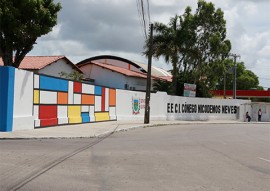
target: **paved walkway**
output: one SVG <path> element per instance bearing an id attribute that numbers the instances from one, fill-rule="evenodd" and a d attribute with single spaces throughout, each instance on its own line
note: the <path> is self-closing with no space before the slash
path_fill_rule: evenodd
<path id="1" fill-rule="evenodd" d="M 124 131 L 136 128 L 151 127 L 156 126 L 169 125 L 173 125 L 202 124 L 235 124 L 248 123 L 246 122 L 242 122 L 234 120 L 213 120 L 209 121 L 150 121 L 150 124 L 144 124 L 143 121 L 111 121 L 107 122 L 91 123 L 72 125 L 57 126 L 53 127 L 42 128 L 30 130 L 24 130 L 12 132 L 0 132 L 0 139 L 37 139 L 44 138 L 42 139 L 49 138 L 87 138 L 100 137 L 104 135 L 108 134 L 112 132 Z M 269 122 L 259 122 L 264 123 L 270 124 Z M 256 124 L 258 122 L 250 122 Z"/>

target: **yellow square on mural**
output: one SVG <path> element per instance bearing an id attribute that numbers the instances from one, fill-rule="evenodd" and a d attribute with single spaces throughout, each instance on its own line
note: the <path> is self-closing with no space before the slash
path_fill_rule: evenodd
<path id="1" fill-rule="evenodd" d="M 106 121 L 110 120 L 109 113 L 110 112 L 97 112 L 99 113 L 95 113 L 95 117 L 96 121 Z"/>
<path id="2" fill-rule="evenodd" d="M 68 106 L 68 113 L 69 123 L 82 123 L 81 110 L 81 106 Z"/>
<path id="3" fill-rule="evenodd" d="M 39 104 L 39 90 L 34 90 L 34 104 Z"/>

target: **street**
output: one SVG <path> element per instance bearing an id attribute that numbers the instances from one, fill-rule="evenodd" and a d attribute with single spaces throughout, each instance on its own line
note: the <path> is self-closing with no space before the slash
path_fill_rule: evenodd
<path id="1" fill-rule="evenodd" d="M 134 129 L 124 132 L 120 132 L 101 138 L 51 139 L 0 140 L 0 190 L 41 191 L 62 190 L 83 190 L 110 191 L 127 190 L 132 191 L 145 190 L 162 191 L 166 190 L 201 191 L 226 191 L 230 190 L 253 191 L 257 190 L 270 191 L 270 124 L 246 124 L 224 124 L 174 125 Z"/>

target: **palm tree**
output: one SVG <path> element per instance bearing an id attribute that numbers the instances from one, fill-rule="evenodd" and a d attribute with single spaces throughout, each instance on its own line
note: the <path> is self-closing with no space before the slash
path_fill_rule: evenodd
<path id="1" fill-rule="evenodd" d="M 187 7 L 183 15 L 176 15 L 170 19 L 170 22 L 166 25 L 162 23 L 155 22 L 153 27 L 154 31 L 152 53 L 155 58 L 159 58 L 160 56 L 164 57 L 165 61 L 172 64 L 172 91 L 175 95 L 179 93 L 177 89 L 177 79 L 181 70 L 186 71 L 189 67 L 185 61 L 189 59 L 193 59 L 197 56 L 197 52 L 192 49 L 195 39 L 195 35 L 192 29 L 192 21 L 193 17 L 191 13 L 191 8 Z M 145 50 L 146 48 L 145 54 L 148 55 L 149 46 L 149 42 L 146 40 Z"/>
<path id="2" fill-rule="evenodd" d="M 173 92 L 175 95 L 176 91 L 177 67 L 177 64 L 179 60 L 178 52 L 179 52 L 178 36 L 179 26 L 180 28 L 179 16 L 176 15 L 175 17 L 171 18 L 170 22 L 169 22 L 168 26 L 162 23 L 156 22 L 155 22 L 153 27 L 154 31 L 153 40 L 153 47 L 152 49 L 153 53 L 153 57 L 158 58 L 162 55 L 165 59 L 166 63 L 170 63 L 171 62 L 173 67 L 172 74 L 173 75 L 172 82 Z M 145 54 L 148 55 L 148 50 L 149 44 L 147 41 L 146 43 L 145 50 L 146 48 Z"/>

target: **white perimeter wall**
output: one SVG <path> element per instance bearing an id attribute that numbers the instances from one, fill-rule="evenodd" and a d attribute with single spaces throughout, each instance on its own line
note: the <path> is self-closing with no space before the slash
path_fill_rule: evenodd
<path id="1" fill-rule="evenodd" d="M 243 121 L 244 111 L 242 103 L 248 103 L 251 101 L 245 100 L 227 100 L 221 99 L 199 98 L 193 98 L 174 96 L 170 96 L 163 92 L 158 92 L 154 94 L 151 94 L 150 103 L 150 119 L 153 120 L 223 120 L 234 120 L 238 119 Z M 144 117 L 145 108 L 145 93 L 121 90 L 117 90 L 117 120 L 136 120 L 143 121 Z M 135 103 L 139 103 L 139 109 L 137 108 Z M 199 110 L 199 108 L 208 108 L 208 110 L 206 109 Z"/>
<path id="2" fill-rule="evenodd" d="M 255 103 L 245 104 L 243 106 L 243 110 L 244 116 L 246 112 L 249 112 L 249 114 L 251 117 L 251 121 L 258 121 L 258 111 L 260 108 L 262 112 L 262 116 L 261 121 L 264 122 L 269 122 L 270 120 L 270 103 L 257 102 L 253 102 Z"/>
<path id="3" fill-rule="evenodd" d="M 24 70 L 16 69 L 15 71 L 14 92 L 14 100 L 13 121 L 13 131 L 27 129 L 33 129 L 34 127 L 33 105 L 33 72 L 26 71 Z"/>
<path id="4" fill-rule="evenodd" d="M 245 111 L 252 108 L 244 103 L 251 103 L 247 100 L 231 100 L 199 98 L 193 98 L 174 96 L 168 96 L 165 92 L 151 93 L 150 108 L 150 116 L 151 120 L 223 120 L 221 119 L 234 120 L 239 119 L 243 122 Z M 13 131 L 25 129 L 34 129 L 33 103 L 33 73 L 28 71 L 15 69 L 15 76 L 14 99 Z M 145 109 L 145 93 L 136 91 L 131 91 L 116 89 L 116 114 L 117 120 L 135 120 L 143 122 Z M 198 108 L 203 105 L 220 108 L 214 112 L 199 112 Z M 266 106 L 263 110 L 264 114 L 263 119 L 269 114 L 269 106 Z M 187 105 L 189 109 L 185 109 Z"/>

